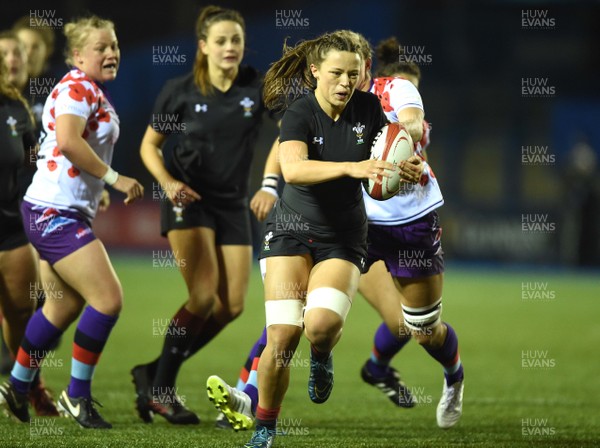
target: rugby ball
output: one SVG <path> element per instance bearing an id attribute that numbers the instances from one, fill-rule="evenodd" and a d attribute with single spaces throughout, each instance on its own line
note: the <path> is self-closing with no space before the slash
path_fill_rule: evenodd
<path id="1" fill-rule="evenodd" d="M 383 160 L 391 163 L 396 166 L 402 161 L 407 159 L 413 155 L 413 144 L 411 136 L 402 124 L 398 123 L 388 123 L 381 128 L 374 140 L 371 149 L 371 159 Z M 397 169 L 393 171 L 391 178 L 380 175 L 375 178 L 366 179 L 363 183 L 366 191 L 372 199 L 381 200 L 385 200 L 391 198 L 399 192 L 401 184 L 401 178 L 399 170 Z M 381 185 L 375 181 L 376 179 L 382 181 Z"/>

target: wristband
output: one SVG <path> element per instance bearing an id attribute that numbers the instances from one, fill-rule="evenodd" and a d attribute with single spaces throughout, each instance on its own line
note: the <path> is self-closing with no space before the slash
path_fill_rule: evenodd
<path id="1" fill-rule="evenodd" d="M 277 189 L 272 187 L 262 187 L 261 190 L 269 193 L 273 195 L 278 199 L 279 197 Z"/>
<path id="2" fill-rule="evenodd" d="M 267 173 L 264 177 L 262 183 L 262 187 L 270 187 L 276 189 L 277 189 L 278 186 L 279 174 Z"/>
<path id="3" fill-rule="evenodd" d="M 278 174 L 271 173 L 267 173 L 264 177 L 262 182 L 262 186 L 261 190 L 269 193 L 273 195 L 277 198 L 279 198 L 278 191 L 277 191 L 279 176 Z"/>
<path id="4" fill-rule="evenodd" d="M 102 180 L 107 184 L 111 186 L 117 181 L 119 174 L 109 166 L 107 171 L 103 177 L 100 179 Z"/>

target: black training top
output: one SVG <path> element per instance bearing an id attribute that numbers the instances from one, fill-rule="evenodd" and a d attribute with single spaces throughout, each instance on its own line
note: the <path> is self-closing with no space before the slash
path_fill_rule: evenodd
<path id="1" fill-rule="evenodd" d="M 17 179 L 17 170 L 24 165 L 26 152 L 35 145 L 34 127 L 25 106 L 19 101 L 0 95 L 0 215 L 0 220 L 16 218 L 21 219 L 18 210 L 20 197 Z"/>
<path id="2" fill-rule="evenodd" d="M 313 92 L 295 101 L 286 111 L 282 120 L 280 134 L 280 142 L 295 140 L 306 142 L 308 146 L 308 159 L 313 160 L 340 162 L 348 161 L 356 162 L 368 159 L 374 137 L 387 120 L 377 97 L 370 93 L 355 91 L 338 120 L 334 121 L 320 107 Z M 283 209 L 287 208 L 291 209 L 322 234 L 338 239 L 345 232 L 352 233 L 362 228 L 366 229 L 367 219 L 362 197 L 361 180 L 349 177 L 344 177 L 312 185 L 298 185 L 286 184 L 282 194 Z"/>
<path id="3" fill-rule="evenodd" d="M 258 72 L 253 68 L 240 65 L 238 75 L 230 89 L 226 93 L 216 89 L 212 95 L 203 95 L 195 84 L 193 74 L 171 80 L 163 88 L 156 101 L 150 125 L 154 130 L 162 134 L 174 134 L 178 140 L 172 157 L 167 164 L 168 171 L 177 179 L 186 183 L 206 199 L 238 199 L 248 196 L 248 181 L 251 162 L 259 125 L 264 108 L 262 100 L 262 81 Z"/>

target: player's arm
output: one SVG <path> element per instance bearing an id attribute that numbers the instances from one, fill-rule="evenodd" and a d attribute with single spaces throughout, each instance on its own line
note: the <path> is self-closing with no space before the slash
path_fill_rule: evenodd
<path id="1" fill-rule="evenodd" d="M 422 139 L 423 135 L 424 117 L 424 113 L 422 109 L 415 107 L 406 107 L 396 111 L 398 120 L 405 128 L 409 133 L 415 145 Z M 417 155 L 413 155 L 408 160 L 409 164 L 405 164 L 400 167 L 402 173 L 403 181 L 411 178 L 419 180 L 425 168 L 425 164 L 423 159 Z"/>
<path id="2" fill-rule="evenodd" d="M 397 111 L 398 120 L 405 128 L 411 136 L 413 143 L 419 142 L 422 138 L 423 134 L 423 125 L 424 113 L 422 109 L 415 107 L 406 107 Z"/>
<path id="3" fill-rule="evenodd" d="M 126 176 L 120 175 L 115 172 L 103 161 L 99 157 L 82 136 L 86 125 L 86 120 L 78 115 L 66 114 L 62 114 L 56 117 L 56 132 L 57 148 L 73 165 L 97 178 L 102 179 L 116 189 L 126 194 L 125 204 L 127 204 L 143 196 L 143 186 L 134 179 Z"/>
<path id="4" fill-rule="evenodd" d="M 156 131 L 149 125 L 141 142 L 140 151 L 140 156 L 145 166 L 155 179 L 157 180 L 169 199 L 173 204 L 185 206 L 192 202 L 201 198 L 200 195 L 191 188 L 173 177 L 166 169 L 162 153 L 162 147 L 167 138 L 167 136 Z"/>
<path id="5" fill-rule="evenodd" d="M 395 169 L 392 163 L 370 159 L 359 162 L 337 162 L 310 160 L 308 158 L 308 148 L 306 142 L 295 140 L 291 140 L 280 143 L 279 148 L 279 160 L 285 181 L 291 184 L 297 184 L 306 185 L 315 184 L 337 179 L 346 176 L 361 179 L 382 175 L 389 178 L 392 174 L 388 171 Z"/>
<path id="6" fill-rule="evenodd" d="M 279 178 L 281 174 L 281 168 L 278 159 L 278 153 L 279 139 L 276 138 L 266 159 L 262 184 L 261 189 L 255 193 L 250 203 L 250 207 L 253 212 L 259 221 L 263 221 L 273 207 L 278 197 L 277 187 Z"/>

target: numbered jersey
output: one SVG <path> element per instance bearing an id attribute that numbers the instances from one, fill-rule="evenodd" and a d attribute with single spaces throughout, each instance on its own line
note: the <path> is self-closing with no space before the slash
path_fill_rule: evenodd
<path id="1" fill-rule="evenodd" d="M 73 115 L 83 118 L 86 123 L 82 136 L 101 160 L 110 166 L 114 147 L 119 135 L 119 119 L 114 109 L 99 86 L 78 69 L 73 69 L 62 78 L 45 102 L 42 116 L 43 130 L 37 164 L 37 169 L 32 182 L 25 195 L 25 200 L 34 204 L 78 211 L 91 220 L 95 216 L 104 185 L 103 181 L 75 167 L 58 149 L 56 135 L 56 118 L 65 114 Z"/>
<path id="2" fill-rule="evenodd" d="M 414 185 L 403 183 L 401 188 L 397 195 L 385 201 L 378 201 L 373 199 L 362 189 L 369 223 L 381 225 L 397 225 L 409 223 L 421 217 L 443 205 L 443 197 L 437 180 L 431 167 L 427 165 L 420 182 Z M 383 78 L 375 78 L 371 90 L 379 99 L 385 114 L 390 122 L 398 122 L 398 112 L 404 108 L 413 107 L 423 109 L 422 101 L 418 91 L 410 81 L 399 78 L 385 77 Z M 415 144 L 414 153 L 422 158 L 422 151 L 429 141 L 429 125 L 424 122 L 424 138 L 419 142 Z"/>

